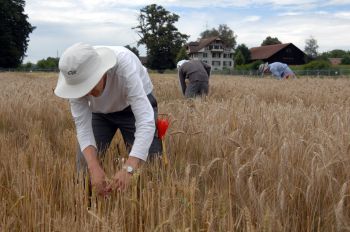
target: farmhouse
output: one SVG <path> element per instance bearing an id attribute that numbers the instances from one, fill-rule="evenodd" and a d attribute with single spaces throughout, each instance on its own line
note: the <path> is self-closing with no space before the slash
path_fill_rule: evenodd
<path id="1" fill-rule="evenodd" d="M 221 39 L 218 37 L 211 37 L 209 38 L 201 39 L 195 42 L 191 42 L 186 45 L 187 54 L 189 55 L 190 59 L 195 60 L 200 60 L 206 63 L 211 65 L 213 70 L 221 70 L 225 68 L 233 68 L 233 55 L 234 51 L 233 48 L 225 46 Z"/>
<path id="2" fill-rule="evenodd" d="M 262 60 L 265 62 L 270 62 L 268 63 L 277 62 L 282 62 L 287 64 L 294 65 L 305 64 L 305 60 L 306 54 L 292 43 L 287 43 L 283 44 L 280 44 L 270 45 L 258 47 L 254 47 L 250 49 L 251 55 L 251 60 L 253 61 L 258 60 Z"/>

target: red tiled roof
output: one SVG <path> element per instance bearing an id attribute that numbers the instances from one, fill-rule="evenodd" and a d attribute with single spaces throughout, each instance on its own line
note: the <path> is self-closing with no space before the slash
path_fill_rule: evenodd
<path id="1" fill-rule="evenodd" d="M 332 65 L 337 65 L 341 64 L 341 62 L 342 58 L 328 58 Z"/>
<path id="2" fill-rule="evenodd" d="M 270 45 L 258 47 L 254 47 L 250 49 L 251 55 L 251 59 L 253 60 L 266 59 L 270 57 L 282 49 L 286 47 L 292 43 L 286 43 L 284 44 L 280 44 Z"/>
<path id="3" fill-rule="evenodd" d="M 221 40 L 220 38 L 216 36 L 217 37 L 212 37 L 206 38 L 196 42 L 192 42 L 188 43 L 189 54 L 190 53 L 192 53 L 197 52 L 211 43 L 216 40 Z"/>

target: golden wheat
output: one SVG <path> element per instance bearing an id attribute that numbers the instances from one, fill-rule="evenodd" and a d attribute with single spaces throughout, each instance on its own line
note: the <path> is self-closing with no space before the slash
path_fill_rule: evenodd
<path id="1" fill-rule="evenodd" d="M 166 139 L 170 164 L 166 169 L 161 163 L 155 162 L 145 165 L 139 177 L 125 193 L 114 193 L 108 198 L 94 198 L 90 209 L 87 208 L 87 197 L 81 180 L 76 172 L 75 163 L 76 142 L 74 124 L 70 115 L 68 102 L 54 96 L 52 90 L 57 82 L 57 73 L 0 73 L 0 208 L 0 231 L 225 231 L 345 231 L 350 229 L 350 203 L 349 198 L 350 158 L 350 81 L 346 78 L 336 79 L 304 78 L 295 80 L 279 81 L 268 78 L 263 79 L 232 76 L 212 76 L 209 97 L 201 99 L 187 100 L 182 97 L 177 79 L 175 74 L 160 75 L 152 74 L 155 94 L 159 103 L 159 113 L 166 115 L 171 123 Z M 127 155 L 121 137 L 118 133 L 103 162 L 107 175 L 112 176 L 120 165 L 121 158 Z"/>

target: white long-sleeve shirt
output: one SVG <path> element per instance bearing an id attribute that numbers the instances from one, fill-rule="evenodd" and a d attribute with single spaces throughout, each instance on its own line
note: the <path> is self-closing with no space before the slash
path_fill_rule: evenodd
<path id="1" fill-rule="evenodd" d="M 155 129 L 154 112 L 147 96 L 154 89 L 146 69 L 141 63 L 138 57 L 128 49 L 121 46 L 98 46 L 101 47 L 107 47 L 111 49 L 115 52 L 117 60 L 116 65 L 107 72 L 107 77 L 104 91 L 99 97 L 87 96 L 76 99 L 69 99 L 71 107 L 71 112 L 76 125 L 77 137 L 80 147 L 82 151 L 90 145 L 97 147 L 92 128 L 92 112 L 97 113 L 109 113 L 121 111 L 130 105 L 136 120 L 135 124 L 136 130 L 134 143 L 129 155 L 146 161 L 148 156 L 148 150 L 153 140 Z"/>

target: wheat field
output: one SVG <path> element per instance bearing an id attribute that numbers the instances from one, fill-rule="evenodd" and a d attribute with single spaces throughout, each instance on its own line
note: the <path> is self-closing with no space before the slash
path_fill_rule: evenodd
<path id="1" fill-rule="evenodd" d="M 350 231 L 350 79 L 306 78 L 282 81 L 266 78 L 262 79 L 232 76 L 213 76 L 210 81 L 210 93 L 207 98 L 187 100 L 182 97 L 176 74 L 152 74 L 154 93 L 158 100 L 160 114 L 170 120 L 170 127 L 166 136 L 166 144 L 170 163 L 166 168 L 161 162 L 154 162 L 144 165 L 139 176 L 125 193 L 115 192 L 108 198 L 93 197 L 91 208 L 87 207 L 88 203 L 86 191 L 76 172 L 75 163 L 76 141 L 74 124 L 70 114 L 68 102 L 54 96 L 53 92 L 57 79 L 57 73 L 8 73 L 0 73 L 0 231 L 125 231 L 132 232 L 155 231 L 328 231 Z M 110 178 L 121 165 L 121 158 L 127 155 L 121 136 L 117 133 L 103 163 L 107 174 Z"/>

